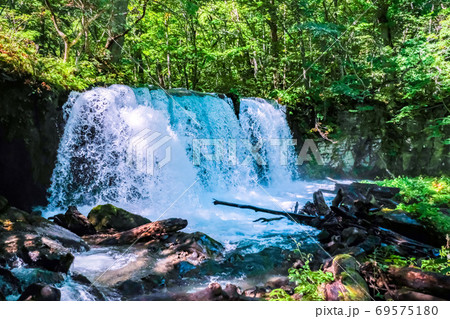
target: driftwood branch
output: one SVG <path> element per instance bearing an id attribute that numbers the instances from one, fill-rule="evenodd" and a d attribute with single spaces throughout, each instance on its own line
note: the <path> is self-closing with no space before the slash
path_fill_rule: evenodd
<path id="1" fill-rule="evenodd" d="M 169 219 L 153 222 L 136 227 L 130 230 L 125 231 L 113 234 L 102 234 L 83 236 L 83 239 L 90 244 L 97 245 L 127 245 L 139 241 L 155 239 L 162 236 L 178 231 L 186 227 L 188 223 L 186 220 L 177 218 L 171 218 Z"/>
<path id="2" fill-rule="evenodd" d="M 289 213 L 284 211 L 280 211 L 264 208 L 254 206 L 221 201 L 214 199 L 213 202 L 214 205 L 221 205 L 239 208 L 242 209 L 248 209 L 253 210 L 256 212 L 260 212 L 267 213 L 275 215 L 280 215 L 288 218 L 295 221 L 300 221 L 309 220 L 313 218 L 316 218 L 318 216 L 313 216 L 304 214 L 294 213 Z"/>

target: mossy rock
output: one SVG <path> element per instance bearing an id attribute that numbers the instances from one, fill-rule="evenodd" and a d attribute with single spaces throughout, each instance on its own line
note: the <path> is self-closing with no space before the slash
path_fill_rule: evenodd
<path id="1" fill-rule="evenodd" d="M 329 284 L 324 287 L 326 300 L 337 301 L 366 301 L 371 300 L 367 284 L 360 274 L 358 272 L 359 267 L 355 258 L 348 254 L 341 254 L 334 257 L 331 266 L 324 270 L 334 273 L 335 281 Z"/>
<path id="2" fill-rule="evenodd" d="M 110 229 L 114 229 L 118 231 L 125 231 L 151 222 L 150 220 L 142 216 L 134 214 L 110 204 L 104 205 L 99 205 L 95 207 L 89 212 L 88 217 L 89 222 L 93 225 L 97 231 L 104 231 Z"/>

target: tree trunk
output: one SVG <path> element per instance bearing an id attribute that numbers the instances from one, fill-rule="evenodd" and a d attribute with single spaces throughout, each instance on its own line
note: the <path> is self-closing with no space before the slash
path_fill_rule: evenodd
<path id="1" fill-rule="evenodd" d="M 112 15 L 111 22 L 111 33 L 110 37 L 113 37 L 118 34 L 122 34 L 126 29 L 126 22 L 128 10 L 128 0 L 115 0 L 114 2 Z M 111 62 L 117 63 L 121 59 L 122 55 L 122 48 L 124 44 L 125 35 L 114 40 L 109 48 L 111 55 Z"/>

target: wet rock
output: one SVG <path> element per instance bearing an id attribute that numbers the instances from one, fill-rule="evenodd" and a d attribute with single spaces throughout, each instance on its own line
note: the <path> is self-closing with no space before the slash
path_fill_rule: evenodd
<path id="1" fill-rule="evenodd" d="M 390 267 L 388 271 L 389 276 L 396 285 L 408 287 L 415 291 L 431 295 L 448 300 L 450 300 L 450 277 L 432 272 L 425 272 L 419 269 L 411 267 L 406 267 L 400 268 Z"/>
<path id="2" fill-rule="evenodd" d="M 378 236 L 370 235 L 358 246 L 361 248 L 365 251 L 366 254 L 368 254 L 372 253 L 375 249 L 377 247 L 381 244 L 381 240 Z"/>
<path id="3" fill-rule="evenodd" d="M 331 235 L 328 231 L 324 229 L 325 230 L 323 230 L 317 235 L 317 239 L 322 243 L 324 243 L 328 241 L 331 237 Z"/>
<path id="4" fill-rule="evenodd" d="M 20 281 L 14 276 L 12 272 L 7 269 L 3 268 L 0 267 L 0 294 L 1 294 L 5 296 L 18 294 L 22 292 Z"/>
<path id="5" fill-rule="evenodd" d="M 17 301 L 59 301 L 61 298 L 61 294 L 60 290 L 54 287 L 48 285 L 36 284 L 32 284 L 26 288 L 22 294 Z"/>
<path id="6" fill-rule="evenodd" d="M 186 276 L 186 274 L 190 272 L 195 269 L 196 269 L 196 266 L 186 261 L 181 261 L 174 266 L 174 270 L 173 272 L 178 278 L 182 278 Z"/>
<path id="7" fill-rule="evenodd" d="M 210 285 L 206 288 L 197 292 L 193 293 L 188 296 L 189 301 L 219 301 L 224 300 L 226 299 L 224 295 L 221 287 L 219 283 L 213 282 L 215 283 L 208 284 Z"/>
<path id="8" fill-rule="evenodd" d="M 71 275 L 72 280 L 86 287 L 87 292 L 93 296 L 97 301 L 105 301 L 105 297 L 95 285 L 93 285 L 91 281 L 83 275 L 78 273 L 75 273 Z"/>
<path id="9" fill-rule="evenodd" d="M 352 246 L 362 242 L 362 241 L 366 239 L 367 235 L 366 231 L 360 228 L 354 227 L 348 227 L 343 230 L 341 234 L 341 237 L 347 246 Z"/>
<path id="10" fill-rule="evenodd" d="M 188 233 L 181 232 L 177 232 L 168 237 L 164 242 L 169 243 L 172 247 L 176 247 L 176 251 L 186 251 L 190 253 L 192 258 L 200 259 L 201 260 L 209 258 L 214 258 L 220 256 L 224 249 L 223 245 L 209 236 L 205 234 L 200 232 Z"/>
<path id="11" fill-rule="evenodd" d="M 263 299 L 264 299 L 268 296 L 268 292 L 265 288 L 261 287 L 254 287 L 256 288 L 252 288 L 244 290 L 243 295 L 250 298 Z"/>
<path id="12" fill-rule="evenodd" d="M 56 224 L 67 229 L 76 234 L 80 236 L 87 235 L 91 235 L 96 233 L 96 229 L 94 227 L 85 216 L 80 213 L 75 206 L 70 206 L 65 214 L 59 214 L 49 219 L 53 220 Z"/>
<path id="13" fill-rule="evenodd" d="M 267 287 L 271 289 L 277 289 L 282 287 L 283 286 L 288 286 L 290 282 L 289 278 L 284 276 L 280 276 L 278 277 L 273 277 L 268 280 L 265 285 Z"/>
<path id="14" fill-rule="evenodd" d="M 137 296 L 145 294 L 144 293 L 144 288 L 141 282 L 136 281 L 132 280 L 127 280 L 119 284 L 117 288 L 121 295 L 123 299 L 127 300 Z"/>
<path id="15" fill-rule="evenodd" d="M 144 289 L 147 292 L 151 292 L 155 290 L 161 289 L 165 287 L 166 287 L 167 281 L 165 277 L 164 276 L 151 274 L 141 279 Z"/>
<path id="16" fill-rule="evenodd" d="M 24 238 L 30 235 L 50 239 L 56 241 L 63 246 L 75 251 L 84 251 L 89 250 L 89 246 L 77 235 L 70 231 L 42 217 L 30 214 L 12 207 L 9 207 L 0 213 L 0 247 L 2 246 L 6 239 L 12 236 L 17 236 L 17 238 Z"/>
<path id="17" fill-rule="evenodd" d="M 225 288 L 223 289 L 223 293 L 228 297 L 225 299 L 232 301 L 237 301 L 241 299 L 241 298 L 238 287 L 232 284 L 227 284 Z"/>
<path id="18" fill-rule="evenodd" d="M 94 226 L 96 230 L 100 232 L 105 231 L 111 229 L 118 231 L 126 231 L 151 222 L 150 220 L 144 217 L 139 215 L 133 214 L 123 209 L 114 206 L 110 204 L 100 205 L 95 207 L 89 212 L 88 217 L 89 222 Z"/>
<path id="19" fill-rule="evenodd" d="M 22 289 L 26 288 L 29 285 L 33 283 L 55 285 L 63 282 L 65 279 L 62 273 L 47 270 L 38 268 L 21 268 L 13 270 L 17 278 L 21 280 Z"/>
<path id="20" fill-rule="evenodd" d="M 48 270 L 58 272 L 67 272 L 72 264 L 74 257 L 71 253 L 70 250 L 64 247 L 58 242 L 46 237 L 42 237 L 34 234 L 20 233 L 8 233 L 0 233 L 0 254 L 9 266 L 14 267 L 16 266 L 15 260 L 20 259 L 25 263 L 32 267 L 41 267 Z"/>

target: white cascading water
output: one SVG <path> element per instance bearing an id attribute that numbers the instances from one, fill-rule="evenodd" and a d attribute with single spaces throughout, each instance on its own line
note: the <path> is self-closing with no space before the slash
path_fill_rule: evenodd
<path id="1" fill-rule="evenodd" d="M 212 204 L 214 198 L 232 202 L 245 203 L 278 210 L 292 210 L 296 202 L 303 205 L 317 188 L 326 188 L 330 184 L 296 181 L 295 166 L 296 155 L 292 146 L 280 148 L 280 141 L 292 139 L 286 119 L 284 107 L 261 99 L 249 98 L 241 99 L 239 120 L 230 101 L 215 94 L 202 94 L 181 89 L 171 90 L 169 95 L 161 89 L 145 88 L 134 89 L 121 85 L 113 85 L 107 88 L 96 88 L 83 93 L 72 93 L 64 106 L 65 130 L 59 146 L 57 161 L 53 174 L 48 207 L 44 213 L 46 217 L 61 213 L 70 205 L 76 205 L 81 212 L 87 215 L 92 208 L 99 204 L 110 203 L 153 220 L 175 217 L 188 219 L 187 232 L 201 231 L 221 242 L 229 251 L 239 247 L 241 253 L 257 252 L 271 245 L 291 249 L 299 242 L 308 241 L 315 230 L 292 222 L 286 219 L 265 223 L 253 222 L 260 217 L 269 218 L 274 216 Z M 155 148 L 154 158 L 146 158 L 147 163 L 154 164 L 152 171 L 139 169 L 139 151 L 132 149 L 137 137 L 146 137 L 149 145 L 165 138 L 166 142 L 161 147 Z M 78 256 L 73 266 L 78 270 L 91 271 L 95 268 L 102 269 L 115 261 L 109 254 Z M 170 150 L 170 160 L 165 162 L 168 147 Z"/>
<path id="2" fill-rule="evenodd" d="M 69 205 L 75 205 L 85 215 L 97 204 L 110 203 L 153 220 L 175 217 L 188 219 L 187 232 L 202 231 L 224 244 L 228 251 L 238 248 L 242 254 L 260 251 L 269 246 L 291 249 L 299 242 L 309 242 L 314 229 L 296 224 L 286 219 L 265 223 L 253 222 L 259 218 L 270 218 L 274 216 L 212 204 L 214 198 L 232 202 L 245 203 L 278 210 L 292 210 L 296 202 L 303 205 L 317 188 L 326 188 L 331 184 L 298 181 L 294 164 L 296 157 L 293 146 L 280 148 L 280 142 L 292 138 L 286 119 L 284 106 L 261 99 L 251 98 L 241 99 L 239 120 L 230 100 L 214 94 L 202 94 L 181 89 L 171 90 L 168 95 L 164 90 L 150 88 L 132 88 L 121 85 L 113 85 L 107 88 L 96 88 L 83 93 L 73 92 L 64 106 L 65 130 L 60 143 L 56 165 L 53 173 L 48 206 L 43 214 L 47 217 L 64 212 Z M 73 266 L 75 270 L 84 273 L 102 272 L 124 257 L 110 249 L 98 250 L 85 254 L 77 255 Z M 139 167 L 139 158 L 144 155 L 132 147 L 142 144 L 142 137 L 148 147 L 165 139 L 165 143 L 144 159 L 144 166 Z M 82 289 L 70 282 L 65 286 L 64 299 L 73 299 Z M 149 163 L 154 164 L 150 173 L 147 168 Z M 126 263 L 133 259 L 127 255 Z"/>

